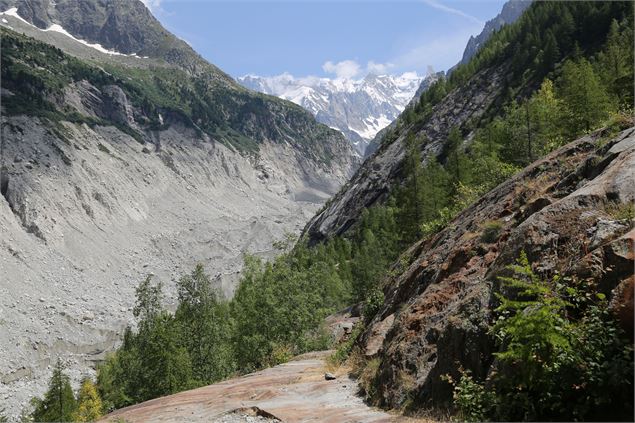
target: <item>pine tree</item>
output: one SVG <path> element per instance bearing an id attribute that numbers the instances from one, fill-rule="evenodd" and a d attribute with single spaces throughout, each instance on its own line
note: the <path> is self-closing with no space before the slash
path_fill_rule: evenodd
<path id="1" fill-rule="evenodd" d="M 163 293 L 161 283 L 152 286 L 151 278 L 147 277 L 137 288 L 137 298 L 133 313 L 138 319 L 138 333 L 134 334 L 129 330 L 124 338 L 123 350 L 128 352 L 122 358 L 129 358 L 127 365 L 131 366 L 130 370 L 136 374 L 130 375 L 126 388 L 126 396 L 142 401 L 160 396 L 177 392 L 192 385 L 192 372 L 190 359 L 187 350 L 179 344 L 179 328 L 174 319 L 163 307 L 162 302 Z"/>
<path id="2" fill-rule="evenodd" d="M 574 136 L 584 131 L 588 132 L 596 125 L 607 118 L 612 106 L 608 97 L 590 63 L 586 59 L 582 59 L 578 62 L 567 61 L 563 67 L 560 83 L 561 88 L 560 93 L 568 112 L 568 124 L 570 135 Z"/>
<path id="3" fill-rule="evenodd" d="M 152 276 L 147 276 L 139 285 L 136 289 L 136 302 L 133 311 L 133 315 L 138 319 L 140 323 L 152 323 L 157 316 L 163 311 L 162 302 L 162 285 L 160 282 L 154 286 L 152 283 Z"/>
<path id="4" fill-rule="evenodd" d="M 552 30 L 548 30 L 546 34 L 546 38 L 545 45 L 543 53 L 543 74 L 551 71 L 560 58 L 560 52 L 556 38 Z"/>
<path id="5" fill-rule="evenodd" d="M 60 359 L 58 358 L 50 380 L 48 389 L 43 399 L 35 398 L 32 401 L 34 408 L 32 415 L 33 420 L 37 422 L 70 422 L 77 406 L 70 383 L 69 377 L 64 372 L 64 367 Z"/>
<path id="6" fill-rule="evenodd" d="M 82 382 L 78 396 L 77 403 L 77 409 L 73 415 L 73 421 L 78 422 L 91 422 L 96 420 L 101 416 L 102 408 L 102 402 L 95 386 L 90 379 L 86 378 Z"/>
<path id="7" fill-rule="evenodd" d="M 467 176 L 462 174 L 463 155 L 462 154 L 461 147 L 463 139 L 462 138 L 461 133 L 457 127 L 452 127 L 449 133 L 446 144 L 446 153 L 447 159 L 446 168 L 449 172 L 452 178 L 452 183 L 455 185 L 464 180 L 461 178 Z"/>
<path id="8" fill-rule="evenodd" d="M 403 164 L 404 182 L 398 191 L 397 200 L 399 208 L 399 227 L 401 232 L 402 240 L 407 243 L 415 239 L 419 236 L 419 229 L 422 219 L 422 167 L 420 151 L 420 142 L 416 139 L 414 135 L 410 134 L 406 139 L 406 152 Z"/>
<path id="9" fill-rule="evenodd" d="M 426 159 L 426 165 L 423 170 L 422 175 L 422 222 L 430 221 L 438 217 L 438 212 L 448 204 L 450 189 L 450 183 L 448 174 L 435 157 L 431 155 Z"/>
<path id="10" fill-rule="evenodd" d="M 531 122 L 534 140 L 535 151 L 539 157 L 561 145 L 562 141 L 562 137 L 560 128 L 562 119 L 562 102 L 555 96 L 553 83 L 550 79 L 545 79 L 540 88 L 528 102 L 531 113 Z"/>
<path id="11" fill-rule="evenodd" d="M 383 258 L 376 255 L 377 251 L 381 251 L 381 247 L 373 232 L 369 229 L 364 229 L 362 236 L 362 240 L 355 254 L 352 268 L 353 278 L 353 293 L 356 301 L 361 301 L 365 299 L 367 295 L 378 282 L 386 267 Z"/>
<path id="12" fill-rule="evenodd" d="M 631 104 L 633 81 L 633 53 L 632 40 L 633 30 L 626 24 L 626 28 L 622 31 L 617 21 L 614 18 L 611 23 L 605 46 L 603 50 L 598 56 L 598 67 L 600 74 L 611 94 L 617 98 L 620 104 Z"/>

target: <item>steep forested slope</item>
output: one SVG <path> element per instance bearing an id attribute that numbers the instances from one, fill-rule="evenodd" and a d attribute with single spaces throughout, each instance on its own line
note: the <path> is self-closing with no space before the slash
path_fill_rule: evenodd
<path id="1" fill-rule="evenodd" d="M 496 33 L 472 60 L 423 93 L 416 106 L 406 110 L 384 136 L 382 146 L 305 229 L 305 241 L 337 249 L 340 243 L 348 243 L 347 270 L 357 299 L 363 300 L 366 326 L 357 346 L 342 348 L 342 355 L 351 354 L 363 392 L 376 404 L 416 413 L 425 408 L 449 407 L 466 420 L 628 419 L 632 414 L 632 369 L 633 193 L 632 188 L 633 148 L 632 111 L 633 93 L 633 3 L 538 3 L 534 4 L 517 22 Z M 584 137 L 558 150 L 564 143 L 608 124 L 608 129 Z"/>
<path id="2" fill-rule="evenodd" d="M 469 63 L 458 66 L 447 79 L 442 79 L 424 92 L 416 106 L 405 110 L 397 122 L 383 136 L 381 146 L 360 168 L 348 184 L 330 202 L 327 208 L 307 225 L 305 232 L 311 243 L 347 232 L 350 227 L 359 221 L 364 208 L 377 204 L 384 204 L 405 178 L 404 160 L 407 149 L 407 141 L 411 136 L 417 144 L 420 156 L 427 161 L 431 157 L 447 165 L 450 133 L 453 128 L 458 131 L 458 150 L 468 152 L 475 150 L 470 146 L 478 128 L 483 128 L 496 117 L 505 113 L 506 108 L 527 97 L 542 85 L 543 79 L 558 80 L 565 71 L 564 62 L 591 56 L 597 52 L 606 40 L 613 18 L 623 29 L 615 29 L 622 34 L 622 46 L 618 65 L 611 64 L 606 54 L 593 63 L 595 74 L 604 80 L 611 78 L 609 91 L 621 90 L 627 97 L 615 99 L 613 108 L 618 109 L 617 103 L 630 104 L 633 95 L 628 94 L 632 71 L 629 60 L 632 56 L 632 50 L 625 39 L 630 35 L 631 5 L 623 2 L 588 3 L 540 2 L 531 6 L 516 23 L 507 26 L 490 38 Z M 517 145 L 524 130 L 522 122 L 518 120 L 506 142 L 510 145 Z M 539 125 L 539 110 L 529 110 L 530 127 Z M 565 119 L 557 124 L 565 131 L 569 125 Z M 571 139 L 579 128 L 574 128 L 565 135 Z M 522 164 L 532 162 L 526 156 Z M 579 103 L 577 113 L 585 107 Z M 517 115 L 526 122 L 527 116 Z M 614 68 L 619 75 L 612 75 Z"/>

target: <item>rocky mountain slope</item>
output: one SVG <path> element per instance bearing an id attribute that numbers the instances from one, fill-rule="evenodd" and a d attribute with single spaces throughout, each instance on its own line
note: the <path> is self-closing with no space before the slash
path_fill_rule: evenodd
<path id="1" fill-rule="evenodd" d="M 319 122 L 341 131 L 363 156 L 366 147 L 379 131 L 395 120 L 412 98 L 422 81 L 429 80 L 411 72 L 400 75 L 381 75 L 369 74 L 363 79 L 296 78 L 287 74 L 271 77 L 264 77 L 249 75 L 239 78 L 239 82 L 250 89 L 284 98 L 302 106 L 313 114 Z"/>
<path id="2" fill-rule="evenodd" d="M 147 274 L 155 274 L 173 295 L 172 281 L 190 271 L 196 263 L 203 263 L 225 294 L 231 295 L 245 251 L 268 257 L 274 253 L 272 242 L 290 232 L 297 232 L 315 209 L 347 179 L 358 162 L 352 149 L 342 134 L 316 122 L 308 112 L 289 102 L 246 90 L 162 28 L 140 1 L 25 1 L 1 1 L 2 61 L 2 138 L 0 160 L 0 325 L 0 399 L 8 414 L 18 415 L 31 396 L 43 393 L 50 366 L 59 356 L 70 364 L 74 381 L 91 371 L 92 364 L 119 343 L 122 328 L 130 321 L 135 287 Z"/>
<path id="3" fill-rule="evenodd" d="M 366 159 L 355 175 L 306 227 L 303 235 L 313 245 L 345 237 L 358 249 L 382 246 L 371 235 L 378 234 L 390 242 L 391 238 L 373 230 L 373 213 L 397 214 L 406 209 L 414 223 L 413 236 L 403 243 L 409 246 L 377 280 L 382 292 L 366 296 L 363 305 L 379 309 L 358 340 L 364 360 L 359 385 L 373 404 L 392 409 L 418 412 L 435 408 L 474 411 L 474 407 L 505 408 L 507 399 L 529 398 L 527 385 L 508 376 L 532 360 L 504 354 L 515 348 L 536 352 L 528 338 L 542 331 L 530 325 L 515 329 L 528 335 L 522 340 L 493 334 L 493 325 L 514 315 L 521 319 L 549 301 L 545 296 L 560 297 L 560 290 L 580 291 L 608 306 L 607 319 L 585 333 L 588 340 L 604 331 L 621 336 L 618 353 L 604 353 L 604 364 L 618 354 L 627 363 L 619 368 L 628 375 L 632 359 L 634 255 L 633 208 L 635 201 L 635 131 L 631 116 L 615 124 L 609 114 L 573 134 L 588 134 L 558 149 L 535 161 L 535 155 L 520 164 L 525 168 L 472 203 L 459 174 L 469 172 L 468 161 L 476 157 L 480 142 L 494 142 L 493 127 L 506 125 L 508 104 L 523 104 L 521 117 L 528 119 L 523 134 L 530 132 L 530 102 L 526 100 L 544 80 L 548 87 L 576 78 L 567 74 L 567 67 L 595 63 L 597 73 L 588 72 L 597 82 L 597 97 L 604 95 L 597 75 L 603 75 L 609 67 L 601 60 L 610 45 L 617 49 L 619 21 L 624 29 L 624 57 L 630 53 L 632 3 L 562 3 L 536 2 L 519 21 L 494 34 L 467 65 L 459 65 L 450 75 L 424 93 L 422 100 L 383 132 L 379 149 Z M 424 220 L 408 207 L 407 198 L 436 193 L 420 188 L 440 180 L 438 173 L 418 173 L 416 159 L 454 173 L 455 210 L 443 209 L 435 220 Z M 632 379 L 618 376 L 598 389 L 625 393 L 625 400 L 606 401 L 601 415 L 586 412 L 594 419 L 632 419 Z M 499 277 L 511 275 L 508 269 L 524 252 L 548 294 L 531 303 L 532 294 L 521 283 L 506 289 Z M 538 60 L 531 52 L 528 34 L 543 33 L 552 39 L 551 61 L 541 52 Z M 584 107 L 574 108 L 563 99 L 553 126 L 562 132 L 570 118 L 587 113 Z M 576 383 L 566 385 L 575 401 L 592 401 L 593 394 L 574 392 L 588 388 Z M 624 93 L 632 91 L 632 63 L 624 65 Z M 512 311 L 497 309 L 506 296 L 520 305 Z M 510 384 L 508 395 L 499 394 L 497 382 L 506 377 Z M 502 131 L 500 139 L 517 143 L 514 147 L 526 146 L 509 132 Z M 572 367 L 575 380 L 583 366 L 594 366 L 594 357 Z M 475 413 L 458 415 L 480 421 L 488 417 L 487 412 Z M 555 14 L 565 17 L 562 27 L 549 24 Z M 477 380 L 475 389 L 458 384 L 457 380 Z M 608 121 L 614 126 L 593 133 L 589 131 Z M 537 367 L 558 366 L 543 359 Z M 626 335 L 612 325 L 615 316 Z M 531 388 L 543 392 L 548 382 Z M 518 401 L 520 420 L 526 407 Z M 467 152 L 461 168 L 460 151 Z M 590 379 L 602 372 L 593 370 Z M 532 134 L 526 138 L 531 149 Z M 361 361 L 353 352 L 352 361 Z"/>
<path id="4" fill-rule="evenodd" d="M 118 0 L 92 0 L 88 1 L 66 0 L 0 0 L 0 12 L 15 8 L 18 16 L 40 29 L 47 29 L 54 25 L 58 25 L 77 38 L 92 43 L 97 43 L 107 50 L 115 51 L 122 54 L 159 59 L 178 66 L 192 73 L 209 73 L 226 82 L 230 82 L 231 78 L 197 54 L 189 45 L 166 30 L 152 15 L 146 6 L 140 1 Z"/>
<path id="5" fill-rule="evenodd" d="M 631 127 L 617 135 L 600 130 L 565 146 L 533 164 L 483 197 L 459 215 L 442 231 L 413 245 L 402 257 L 384 284 L 385 303 L 362 337 L 365 355 L 381 360 L 376 378 L 377 400 L 381 405 L 400 408 L 408 398 L 415 399 L 418 406 L 447 404 L 451 400 L 452 386 L 440 376 L 446 374 L 459 378 L 458 368 L 469 370 L 479 379 L 484 379 L 491 370 L 494 339 L 488 331 L 499 285 L 497 276 L 524 251 L 540 277 L 550 277 L 557 273 L 581 280 L 591 277 L 598 292 L 605 294 L 626 332 L 633 334 L 633 277 L 635 233 L 632 220 L 621 215 L 618 210 L 631 207 L 635 199 L 635 128 Z M 500 230 L 492 240 L 482 236 L 486 222 L 499 222 Z"/>
<path id="6" fill-rule="evenodd" d="M 405 151 L 405 139 L 409 131 L 398 122 L 393 126 L 397 137 L 396 141 L 383 143 L 376 152 L 367 158 L 352 178 L 329 203 L 327 207 L 310 221 L 304 232 L 311 242 L 317 242 L 326 238 L 345 233 L 356 221 L 365 208 L 386 199 L 392 187 L 399 178 Z M 429 141 L 423 146 L 422 157 L 440 154 L 450 129 L 454 126 L 460 127 L 469 121 L 477 121 L 496 101 L 502 95 L 505 67 L 486 69 L 477 73 L 463 86 L 452 91 L 433 108 L 431 116 L 421 125 L 414 129 L 418 137 L 424 137 Z"/>
<path id="7" fill-rule="evenodd" d="M 484 45 L 491 35 L 505 25 L 515 22 L 531 4 L 531 0 L 511 0 L 504 4 L 502 10 L 496 17 L 486 22 L 484 28 L 476 37 L 471 36 L 465 48 L 461 61 L 456 65 L 446 71 L 438 72 L 429 76 L 421 82 L 414 95 L 407 107 L 415 106 L 422 94 L 429 88 L 432 83 L 440 78 L 450 74 L 458 65 L 467 64 L 470 60 L 479 50 Z M 375 137 L 369 142 L 364 156 L 369 156 L 379 148 L 383 138 L 387 131 L 385 129 L 375 135 Z M 396 118 L 390 127 L 396 126 Z"/>
<path id="8" fill-rule="evenodd" d="M 458 64 L 463 64 L 468 63 L 471 59 L 485 43 L 493 33 L 497 31 L 503 26 L 515 22 L 531 4 L 532 0 L 510 0 L 504 4 L 500 13 L 492 19 L 487 21 L 482 31 L 476 36 L 471 36 L 466 46 L 461 60 Z"/>

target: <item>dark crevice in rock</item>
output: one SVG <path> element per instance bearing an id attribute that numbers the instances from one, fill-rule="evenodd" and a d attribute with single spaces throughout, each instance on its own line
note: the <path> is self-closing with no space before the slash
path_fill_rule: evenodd
<path id="1" fill-rule="evenodd" d="M 8 171 L 6 167 L 7 166 L 2 166 L 2 168 L 0 168 L 0 194 L 8 201 L 9 177 Z"/>

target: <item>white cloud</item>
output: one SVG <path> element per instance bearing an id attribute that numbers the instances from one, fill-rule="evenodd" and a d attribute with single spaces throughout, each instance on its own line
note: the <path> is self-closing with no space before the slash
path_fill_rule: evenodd
<path id="1" fill-rule="evenodd" d="M 484 22 L 479 19 L 460 10 L 445 5 L 434 0 L 421 0 L 429 6 L 437 9 L 443 11 L 462 17 L 476 23 L 480 25 L 484 25 Z"/>
<path id="2" fill-rule="evenodd" d="M 389 73 L 395 65 L 389 62 L 385 63 L 377 63 L 371 60 L 367 64 L 366 68 L 366 72 L 380 75 Z"/>
<path id="3" fill-rule="evenodd" d="M 325 62 L 322 66 L 323 70 L 328 73 L 335 74 L 337 78 L 349 79 L 353 78 L 359 74 L 361 69 L 359 64 L 353 60 L 346 60 L 336 63 L 329 61 Z"/>
<path id="4" fill-rule="evenodd" d="M 322 66 L 322 68 L 326 73 L 335 74 L 337 79 L 351 79 L 357 77 L 362 77 L 370 73 L 381 75 L 392 74 L 395 66 L 392 62 L 378 63 L 372 60 L 367 63 L 365 67 L 359 64 L 357 61 L 348 59 L 335 63 L 332 61 L 327 61 Z"/>

